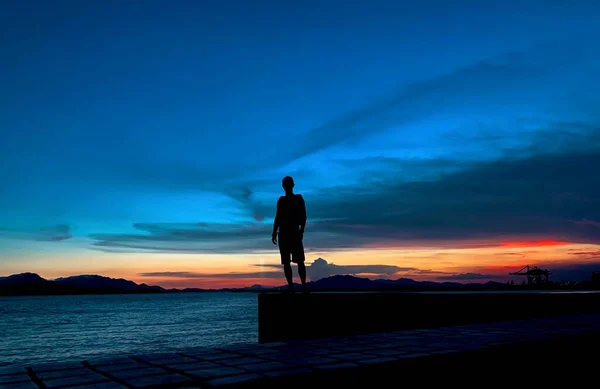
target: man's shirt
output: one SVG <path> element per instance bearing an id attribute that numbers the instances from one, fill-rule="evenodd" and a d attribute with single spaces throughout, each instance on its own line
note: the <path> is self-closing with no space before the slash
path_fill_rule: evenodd
<path id="1" fill-rule="evenodd" d="M 297 231 L 299 230 L 299 226 L 305 224 L 307 220 L 305 203 L 301 194 L 295 194 L 290 196 L 281 196 L 277 203 L 277 209 L 275 222 L 279 227 L 280 232 Z"/>

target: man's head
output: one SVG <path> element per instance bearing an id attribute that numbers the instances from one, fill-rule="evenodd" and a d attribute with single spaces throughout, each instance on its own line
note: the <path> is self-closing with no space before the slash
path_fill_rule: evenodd
<path id="1" fill-rule="evenodd" d="M 283 189 L 287 192 L 291 192 L 295 186 L 293 178 L 289 176 L 285 176 L 282 181 L 282 185 Z"/>

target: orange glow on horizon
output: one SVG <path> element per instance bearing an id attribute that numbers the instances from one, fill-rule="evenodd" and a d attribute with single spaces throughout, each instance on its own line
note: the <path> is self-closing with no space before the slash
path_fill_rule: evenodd
<path id="1" fill-rule="evenodd" d="M 392 247 L 362 248 L 318 252 L 306 249 L 307 267 L 320 257 L 326 260 L 330 269 L 309 271 L 309 280 L 311 274 L 352 274 L 352 266 L 361 266 L 363 273 L 359 276 L 371 278 L 410 278 L 420 281 L 434 281 L 447 280 L 449 276 L 473 273 L 479 278 L 469 281 L 457 276 L 457 282 L 480 282 L 485 275 L 510 278 L 508 273 L 518 270 L 526 265 L 542 266 L 551 270 L 555 267 L 586 262 L 597 259 L 581 254 L 600 252 L 600 245 L 568 242 L 549 239 L 529 239 L 491 240 L 470 240 L 456 241 L 453 246 L 447 241 L 428 242 L 422 245 L 412 242 Z M 100 253 L 79 249 L 58 254 L 41 251 L 26 257 L 16 256 L 7 258 L 0 276 L 26 272 L 34 272 L 47 279 L 83 274 L 96 274 L 114 278 L 126 278 L 139 284 L 158 285 L 167 288 L 205 288 L 245 287 L 259 284 L 267 286 L 278 286 L 286 284 L 277 249 L 265 253 L 243 254 L 147 254 L 143 253 L 125 254 Z M 377 265 L 397 266 L 399 270 L 395 274 L 370 272 L 368 266 L 377 269 Z M 299 282 L 296 269 L 293 265 L 295 281 Z"/>

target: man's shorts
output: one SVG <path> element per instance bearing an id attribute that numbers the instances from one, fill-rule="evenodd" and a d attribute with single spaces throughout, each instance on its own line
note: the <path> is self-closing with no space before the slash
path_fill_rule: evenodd
<path id="1" fill-rule="evenodd" d="M 287 264 L 291 262 L 298 263 L 302 263 L 305 261 L 304 246 L 303 248 L 302 233 L 293 231 L 295 232 L 284 232 L 279 234 L 278 243 L 281 256 L 281 264 Z"/>

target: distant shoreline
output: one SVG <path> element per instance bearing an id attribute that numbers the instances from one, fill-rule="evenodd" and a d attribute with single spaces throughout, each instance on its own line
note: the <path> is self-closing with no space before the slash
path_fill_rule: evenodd
<path id="1" fill-rule="evenodd" d="M 125 279 L 116 279 L 98 275 L 83 275 L 47 280 L 34 273 L 22 273 L 0 278 L 0 296 L 45 296 L 68 295 L 110 295 L 143 294 L 210 293 L 220 292 L 243 293 L 275 293 L 287 290 L 287 286 L 270 287 L 261 285 L 256 285 L 240 288 L 204 289 L 200 288 L 168 289 L 162 287 L 136 283 Z M 375 280 L 347 275 L 336 275 L 306 283 L 308 290 L 312 292 L 344 292 L 348 293 L 371 292 L 383 293 L 390 292 L 400 293 L 431 292 L 461 292 L 552 291 L 587 291 L 600 290 L 600 284 L 591 282 L 561 283 L 548 282 L 543 284 L 511 284 L 494 282 L 465 284 L 448 282 L 440 283 L 400 278 L 396 280 L 383 279 Z M 300 285 L 295 285 L 298 290 Z"/>
<path id="2" fill-rule="evenodd" d="M 564 288 L 556 287 L 546 288 L 520 287 L 494 288 L 389 288 L 342 289 L 338 288 L 324 289 L 310 289 L 310 292 L 323 293 L 461 293 L 512 293 L 529 292 L 533 293 L 537 292 L 544 293 L 576 292 L 589 293 L 600 293 L 600 289 L 594 288 Z M 0 297 L 19 297 L 52 296 L 81 296 L 104 295 L 147 295 L 217 293 L 251 293 L 258 294 L 265 293 L 269 294 L 274 293 L 285 293 L 284 289 L 272 288 L 274 289 L 251 290 L 245 289 L 219 289 L 185 290 L 144 291 L 104 290 L 92 289 L 76 291 L 69 291 L 49 293 L 24 292 L 20 293 L 6 293 L 6 291 L 0 291 Z M 299 288 L 295 292 L 300 293 Z"/>

